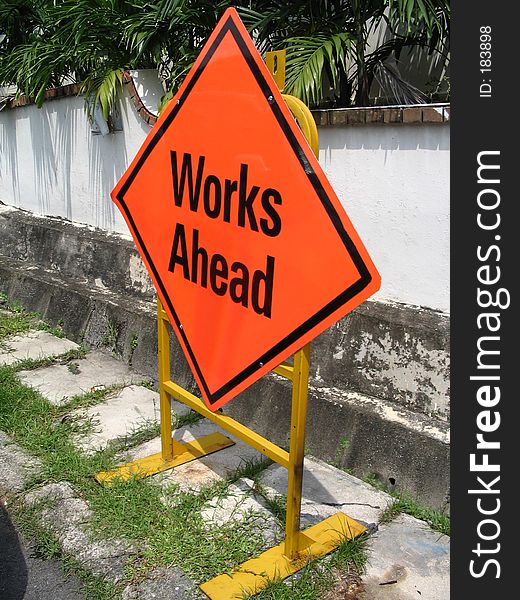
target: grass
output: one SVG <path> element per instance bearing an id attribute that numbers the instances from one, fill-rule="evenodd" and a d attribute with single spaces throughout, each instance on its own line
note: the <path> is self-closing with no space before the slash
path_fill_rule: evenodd
<path id="1" fill-rule="evenodd" d="M 146 548 L 139 559 L 144 561 L 148 568 L 172 564 L 181 565 L 186 574 L 199 583 L 231 569 L 261 550 L 263 540 L 261 535 L 247 530 L 245 526 L 234 523 L 209 531 L 204 525 L 200 512 L 203 505 L 212 498 L 225 492 L 222 482 L 207 487 L 196 494 L 178 492 L 175 506 L 166 508 L 161 501 L 162 489 L 152 480 L 131 479 L 127 481 L 116 481 L 110 488 L 99 487 L 87 498 L 95 516 L 93 525 L 99 535 L 106 536 L 116 534 L 138 543 L 146 542 Z"/>
<path id="2" fill-rule="evenodd" d="M 252 459 L 244 460 L 233 474 L 230 475 L 229 480 L 233 482 L 243 478 L 250 479 L 257 484 L 259 478 L 266 468 L 273 464 L 273 461 L 265 457 L 258 459 Z"/>
<path id="3" fill-rule="evenodd" d="M 333 460 L 331 461 L 332 465 L 346 472 L 349 472 L 349 469 L 344 468 L 342 465 L 342 460 L 341 460 L 343 456 L 350 446 L 350 442 L 347 437 L 343 437 L 339 442 L 337 446 L 335 454 Z"/>
<path id="4" fill-rule="evenodd" d="M 105 333 L 102 339 L 102 343 L 104 346 L 111 347 L 115 346 L 119 332 L 117 323 L 113 320 L 109 319 L 106 324 L 106 328 Z"/>
<path id="5" fill-rule="evenodd" d="M 0 367 L 0 429 L 11 435 L 16 442 L 43 462 L 43 470 L 33 483 L 68 480 L 73 484 L 83 483 L 91 478 L 92 473 L 115 466 L 114 452 L 108 451 L 97 453 L 91 457 L 87 457 L 78 452 L 72 442 L 72 437 L 81 431 L 82 425 L 78 420 L 69 417 L 69 406 L 55 406 L 50 404 L 37 392 L 21 384 L 17 378 L 14 369 L 9 367 Z"/>
<path id="6" fill-rule="evenodd" d="M 19 305 L 9 305 L 3 304 L 2 307 L 11 311 L 11 315 L 7 316 L 2 315 L 0 322 L 0 340 L 8 336 L 24 333 L 32 329 L 38 329 L 39 317 L 34 313 L 25 312 Z"/>
<path id="7" fill-rule="evenodd" d="M 188 412 L 183 414 L 172 414 L 172 428 L 175 429 L 195 424 L 199 422 L 203 419 L 202 415 L 192 410 Z"/>
<path id="8" fill-rule="evenodd" d="M 232 571 L 238 565 L 262 551 L 264 542 L 260 531 L 252 531 L 247 523 L 233 523 L 207 530 L 201 516 L 201 507 L 215 496 L 224 496 L 231 481 L 244 477 L 257 480 L 270 461 L 252 461 L 245 463 L 226 481 L 221 481 L 192 494 L 177 492 L 174 506 L 166 507 L 161 500 L 164 491 L 152 480 L 116 481 L 111 487 L 103 487 L 93 481 L 92 474 L 115 466 L 116 459 L 115 450 L 109 449 L 87 456 L 78 452 L 70 439 L 81 426 L 74 418 L 65 418 L 71 405 L 58 407 L 50 405 L 35 391 L 25 387 L 17 380 L 14 367 L 2 367 L 0 371 L 0 429 L 11 435 L 16 442 L 41 460 L 43 468 L 28 486 L 67 480 L 89 504 L 93 514 L 92 528 L 99 538 L 124 537 L 142 548 L 141 553 L 126 566 L 126 583 L 139 580 L 148 569 L 175 564 L 197 583 L 201 583 L 219 574 Z M 272 583 L 258 598 L 321 598 L 321 594 L 332 585 L 331 562 L 322 564 L 308 564 L 288 588 L 285 583 Z M 84 578 L 88 599 L 109 600 L 120 596 L 117 588 L 91 576 L 69 557 L 63 556 L 55 538 L 32 523 L 26 530 L 36 536 L 44 556 L 59 558 L 74 572 Z M 347 562 L 352 563 L 351 554 L 344 554 L 353 542 L 349 542 L 333 554 L 337 557 L 351 556 Z M 144 426 L 137 434 L 147 437 L 158 432 Z M 179 418 L 179 424 L 194 419 L 190 412 Z M 101 398 L 98 394 L 94 399 L 92 393 L 86 396 L 85 404 Z M 277 499 L 279 514 L 283 513 L 284 499 Z M 20 519 L 30 522 L 31 514 Z M 82 399 L 76 398 L 73 403 L 76 407 Z"/>
<path id="9" fill-rule="evenodd" d="M 264 499 L 267 507 L 277 520 L 282 528 L 285 528 L 286 522 L 287 499 L 286 495 L 277 494 L 275 495 L 268 494 L 260 485 L 257 485 L 257 489 Z"/>
<path id="10" fill-rule="evenodd" d="M 152 480 L 138 480 L 120 481 L 109 487 L 102 487 L 93 480 L 94 473 L 116 467 L 117 451 L 146 441 L 159 434 L 159 426 L 155 423 L 144 423 L 114 447 L 88 455 L 78 452 L 72 441 L 75 434 L 86 433 L 92 424 L 70 414 L 73 409 L 100 403 L 118 387 L 97 390 L 72 398 L 66 405 L 52 406 L 36 391 L 22 385 L 16 376 L 17 370 L 47 366 L 60 360 L 74 372 L 78 353 L 74 352 L 59 359 L 20 362 L 13 366 L 0 367 L 0 429 L 10 435 L 13 440 L 42 462 L 42 469 L 29 482 L 28 488 L 52 482 L 68 481 L 89 504 L 93 512 L 92 526 L 99 537 L 125 537 L 145 549 L 139 559 L 149 568 L 174 564 L 181 565 L 187 574 L 199 582 L 231 569 L 260 551 L 263 543 L 262 533 L 249 531 L 246 526 L 234 523 L 209 531 L 205 527 L 200 512 L 203 505 L 216 495 L 225 494 L 229 482 L 220 482 L 193 494 L 178 493 L 174 507 L 166 507 L 161 500 L 164 491 Z M 77 567 L 69 558 L 61 556 L 59 546 L 52 536 L 31 522 L 27 529 L 35 534 L 42 552 L 47 557 L 61 557 L 76 571 Z M 0 318 L 4 331 L 10 334 L 33 328 L 35 322 L 32 316 L 20 311 Z M 245 463 L 232 477 L 256 477 L 265 466 L 252 463 Z M 112 598 L 114 589 L 100 587 L 99 580 L 90 580 L 91 596 L 97 598 Z M 197 422 L 201 416 L 191 411 L 173 418 L 173 427 L 179 427 Z M 19 519 L 28 523 L 35 516 L 26 511 Z M 127 574 L 135 576 L 140 570 L 130 563 Z"/>
<path id="11" fill-rule="evenodd" d="M 28 370 L 50 366 L 54 364 L 62 364 L 67 365 L 72 361 L 78 360 L 84 358 L 88 350 L 85 346 L 81 346 L 77 349 L 74 349 L 58 356 L 47 357 L 39 359 L 23 359 L 12 365 L 13 369 L 17 371 Z"/>
<path id="12" fill-rule="evenodd" d="M 68 403 L 62 405 L 62 408 L 68 412 L 76 408 L 93 406 L 104 402 L 108 396 L 119 391 L 125 387 L 123 384 L 114 384 L 112 385 L 93 389 L 86 393 L 73 396 L 66 402 Z"/>
<path id="13" fill-rule="evenodd" d="M 129 365 L 132 365 L 134 352 L 137 348 L 139 344 L 139 340 L 137 334 L 133 334 L 131 339 L 130 348 L 130 354 L 128 359 Z"/>
<path id="14" fill-rule="evenodd" d="M 165 491 L 153 479 L 117 481 L 109 487 L 100 486 L 93 478 L 94 473 L 116 467 L 119 451 L 139 444 L 158 435 L 159 425 L 145 421 L 117 444 L 90 455 L 81 454 L 72 441 L 77 434 L 88 432 L 93 423 L 71 414 L 73 409 L 94 405 L 103 401 L 120 386 L 97 390 L 72 398 L 66 405 L 52 406 L 37 392 L 21 384 L 15 375 L 18 370 L 45 366 L 60 362 L 73 372 L 77 369 L 75 361 L 84 356 L 87 349 L 83 348 L 59 358 L 20 362 L 13 366 L 0 367 L 0 428 L 42 463 L 41 471 L 31 479 L 26 488 L 53 482 L 68 481 L 90 507 L 93 515 L 91 525 L 94 535 L 102 539 L 124 537 L 141 550 L 126 564 L 124 585 L 139 581 L 149 570 L 162 566 L 177 565 L 198 584 L 222 573 L 230 572 L 240 564 L 263 550 L 265 543 L 260 530 L 251 528 L 247 519 L 242 523 L 233 522 L 208 529 L 201 516 L 201 510 L 208 501 L 216 497 L 225 497 L 231 483 L 245 477 L 253 480 L 258 491 L 264 495 L 271 511 L 283 527 L 287 499 L 283 496 L 268 497 L 259 482 L 261 473 L 272 461 L 266 460 L 245 462 L 224 481 L 215 482 L 195 493 L 186 493 L 174 488 L 175 502 L 167 507 L 163 502 Z M 366 559 L 363 540 L 345 540 L 335 552 L 323 559 L 310 562 L 287 582 L 271 582 L 256 598 L 296 598 L 300 600 L 321 599 L 335 585 L 335 571 L 361 573 Z M 93 576 L 71 557 L 63 554 L 58 541 L 39 525 L 36 512 L 25 507 L 16 514 L 23 530 L 36 539 L 39 552 L 47 558 L 60 558 L 67 570 L 76 573 L 84 583 L 86 597 L 95 600 L 114 600 L 121 597 L 121 589 Z M 0 316 L 3 331 L 19 332 L 34 328 L 35 318 L 20 310 L 8 316 Z M 176 428 L 196 422 L 202 417 L 193 411 L 172 420 Z M 114 343 L 118 331 L 114 325 L 107 332 L 107 342 Z"/>
<path id="15" fill-rule="evenodd" d="M 394 503 L 387 508 L 380 517 L 380 523 L 386 523 L 395 519 L 399 514 L 404 513 L 412 516 L 416 518 L 427 522 L 432 529 L 449 537 L 451 533 L 450 516 L 441 512 L 421 505 L 412 499 L 403 495 L 399 495 Z"/>
<path id="16" fill-rule="evenodd" d="M 68 414 L 69 406 L 59 407 L 51 405 L 35 391 L 22 385 L 11 367 L 1 367 L 0 372 L 0 429 L 8 433 L 14 440 L 42 462 L 42 471 L 31 480 L 29 487 L 51 482 L 69 481 L 93 509 L 95 530 L 101 537 L 124 536 L 140 545 L 146 542 L 145 560 L 151 566 L 175 564 L 182 565 L 187 574 L 199 582 L 234 567 L 259 551 L 263 542 L 260 534 L 254 534 L 234 524 L 209 532 L 204 527 L 200 513 L 201 506 L 214 496 L 224 493 L 222 487 L 229 483 L 223 482 L 205 489 L 195 495 L 179 494 L 174 508 L 166 508 L 161 501 L 162 489 L 151 480 L 133 480 L 117 483 L 109 487 L 99 486 L 93 479 L 93 473 L 116 466 L 115 449 L 107 449 L 88 456 L 78 452 L 70 439 L 82 426 L 75 418 L 62 418 Z M 178 420 L 192 420 L 189 413 Z M 139 432 L 150 435 L 149 427 Z"/>
<path id="17" fill-rule="evenodd" d="M 407 494 L 387 489 L 375 474 L 370 474 L 362 478 L 369 484 L 388 493 L 396 499 L 382 514 L 380 518 L 380 523 L 387 523 L 393 520 L 400 514 L 404 513 L 426 522 L 433 530 L 448 536 L 451 534 L 451 522 L 449 514 L 423 505 L 414 500 Z"/>
<path id="18" fill-rule="evenodd" d="M 269 493 L 260 482 L 260 477 L 264 470 L 274 462 L 266 457 L 259 460 L 253 460 L 244 462 L 234 474 L 228 478 L 232 482 L 242 478 L 247 478 L 253 480 L 255 490 L 263 499 L 267 507 L 282 528 L 285 528 L 285 523 L 287 503 L 287 497 L 284 495 L 276 494 L 274 495 Z"/>
<path id="19" fill-rule="evenodd" d="M 17 302 L 10 302 L 5 294 L 0 294 L 0 308 L 10 311 L 10 315 L 2 315 L 0 318 L 0 346 L 3 338 L 28 332 L 30 330 L 42 330 L 47 331 L 58 337 L 63 337 L 63 331 L 61 326 L 51 327 L 43 321 L 38 313 L 25 311 L 23 307 Z"/>

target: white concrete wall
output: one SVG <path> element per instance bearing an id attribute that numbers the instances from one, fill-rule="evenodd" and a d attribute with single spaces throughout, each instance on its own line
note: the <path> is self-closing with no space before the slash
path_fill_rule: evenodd
<path id="1" fill-rule="evenodd" d="M 150 128 L 136 114 L 128 101 L 122 102 L 123 131 L 105 136 L 92 135 L 84 109 L 84 100 L 80 97 L 70 97 L 46 102 L 40 110 L 33 105 L 0 112 L 0 200 L 39 215 L 61 216 L 74 221 L 121 233 L 128 233 L 125 222 L 108 195 L 130 161 L 138 150 Z"/>
<path id="2" fill-rule="evenodd" d="M 320 130 L 320 161 L 382 275 L 382 288 L 376 297 L 449 311 L 449 128 L 447 124 L 387 125 L 324 128 Z M 83 99 L 72 97 L 46 102 L 41 110 L 32 105 L 0 111 L 0 201 L 42 215 L 58 216 L 111 231 L 128 234 L 125 222 L 108 195 L 142 143 L 150 128 L 138 117 L 126 95 L 122 103 L 123 131 L 105 136 L 92 135 L 83 107 Z"/>
<path id="3" fill-rule="evenodd" d="M 449 124 L 422 124 L 417 125 L 395 124 L 320 128 L 320 162 L 382 276 L 382 288 L 376 297 L 429 307 L 449 313 L 449 168 Z"/>

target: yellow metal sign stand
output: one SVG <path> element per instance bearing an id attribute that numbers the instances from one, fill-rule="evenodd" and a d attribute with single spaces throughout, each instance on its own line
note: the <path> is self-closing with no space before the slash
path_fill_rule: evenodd
<path id="1" fill-rule="evenodd" d="M 293 363 L 284 362 L 272 371 L 292 382 L 292 400 L 289 452 L 219 411 L 211 412 L 202 400 L 172 381 L 170 375 L 170 327 L 167 315 L 158 299 L 158 344 L 161 438 L 161 452 L 126 464 L 109 471 L 98 473 L 95 478 L 101 483 L 108 484 L 116 478 L 144 477 L 158 473 L 233 445 L 233 441 L 218 432 L 183 444 L 172 439 L 171 398 L 175 398 L 288 470 L 288 484 L 285 541 L 243 564 L 230 574 L 223 574 L 201 585 L 201 590 L 213 600 L 226 600 L 243 597 L 245 593 L 256 594 L 272 580 L 283 579 L 298 571 L 310 560 L 324 555 L 335 549 L 342 540 L 354 538 L 366 531 L 365 527 L 343 513 L 339 512 L 302 532 L 300 528 L 300 519 L 304 462 L 304 447 L 307 409 L 310 354 L 310 343 L 295 353 Z M 301 100 L 289 95 L 282 95 L 315 154 L 318 155 L 319 148 L 316 124 L 308 108 Z M 277 52 L 267 56 L 266 62 L 275 76 L 278 87 L 283 91 L 285 74 L 285 52 Z"/>

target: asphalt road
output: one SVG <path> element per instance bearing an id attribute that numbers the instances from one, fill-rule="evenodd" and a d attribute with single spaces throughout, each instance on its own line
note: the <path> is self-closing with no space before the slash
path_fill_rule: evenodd
<path id="1" fill-rule="evenodd" d="M 29 541 L 22 540 L 0 498 L 0 600 L 85 600 L 85 596 L 80 591 L 82 585 L 76 577 L 64 574 L 59 561 L 40 558 L 35 554 L 33 545 Z"/>

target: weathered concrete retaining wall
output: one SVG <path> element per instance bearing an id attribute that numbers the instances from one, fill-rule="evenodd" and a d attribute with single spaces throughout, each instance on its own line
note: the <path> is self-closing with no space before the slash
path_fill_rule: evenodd
<path id="1" fill-rule="evenodd" d="M 317 338 L 313 344 L 309 418 L 307 445 L 311 453 L 363 475 L 374 473 L 385 483 L 410 492 L 426 504 L 441 507 L 449 496 L 449 403 L 448 399 L 449 357 L 448 317 L 444 313 L 397 303 L 369 300 Z M 121 235 L 75 225 L 59 219 L 40 218 L 20 210 L 4 207 L 0 212 L 0 291 L 43 315 L 53 324 L 61 324 L 66 335 L 94 346 L 108 344 L 143 374 L 155 378 L 157 370 L 155 309 L 152 286 L 131 241 Z M 287 442 L 290 404 L 290 393 L 285 381 L 273 374 L 263 379 L 225 407 L 225 411 L 279 443 Z M 173 379 L 197 394 L 196 385 L 176 340 L 172 338 Z"/>
<path id="2" fill-rule="evenodd" d="M 320 140 L 320 162 L 382 275 L 382 288 L 374 298 L 427 307 L 443 311 L 449 311 L 449 111 L 442 107 L 410 107 L 364 111 L 356 110 L 316 111 Z M 32 212 L 37 215 L 57 216 L 113 232 L 128 233 L 125 222 L 108 195 L 138 150 L 150 128 L 137 114 L 125 90 L 119 103 L 123 130 L 105 136 L 93 135 L 84 111 L 84 98 L 75 96 L 61 97 L 45 102 L 41 110 L 30 104 L 0 111 L 0 201 Z"/>

